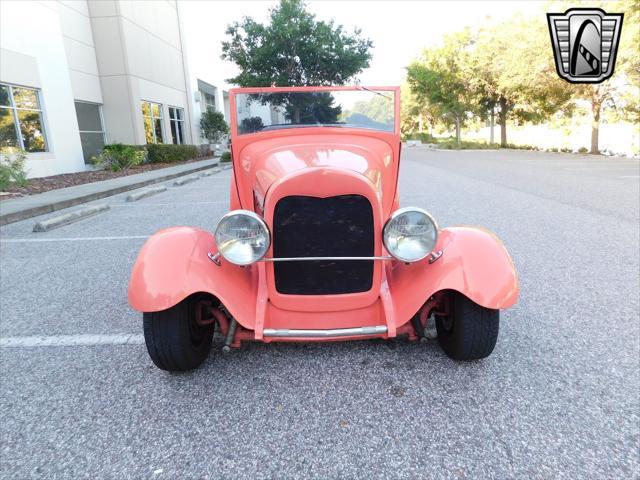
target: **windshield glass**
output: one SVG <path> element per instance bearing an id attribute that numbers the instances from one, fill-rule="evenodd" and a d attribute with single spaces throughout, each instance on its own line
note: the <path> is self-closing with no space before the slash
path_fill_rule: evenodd
<path id="1" fill-rule="evenodd" d="M 288 92 L 249 94 L 237 94 L 236 99 L 238 135 L 287 128 L 300 128 L 312 126 L 324 126 L 369 129 L 392 132 L 394 128 L 394 100 L 395 91 L 346 90 L 342 91 Z"/>

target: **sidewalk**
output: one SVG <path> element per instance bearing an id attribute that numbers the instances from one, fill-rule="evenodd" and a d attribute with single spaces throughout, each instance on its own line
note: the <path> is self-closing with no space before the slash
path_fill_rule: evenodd
<path id="1" fill-rule="evenodd" d="M 53 190 L 39 194 L 27 196 L 0 202 L 0 225 L 4 225 L 28 218 L 66 208 L 142 187 L 147 185 L 161 182 L 219 165 L 219 158 L 212 158 L 206 160 L 120 177 L 98 182 L 89 183 L 61 189 Z"/>

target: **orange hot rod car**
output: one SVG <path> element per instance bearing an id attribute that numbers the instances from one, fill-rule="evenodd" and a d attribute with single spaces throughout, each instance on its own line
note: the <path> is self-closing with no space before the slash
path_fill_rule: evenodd
<path id="1" fill-rule="evenodd" d="M 465 227 L 440 228 L 430 214 L 418 207 L 400 207 L 397 188 L 401 149 L 398 87 L 300 87 L 296 88 L 243 88 L 230 91 L 232 166 L 229 212 L 221 218 L 213 233 L 190 227 L 169 228 L 156 233 L 144 245 L 133 268 L 129 288 L 130 306 L 143 313 L 144 336 L 150 357 L 160 369 L 175 371 L 197 368 L 208 356 L 216 330 L 223 338 L 225 352 L 245 341 L 328 341 L 407 336 L 411 341 L 425 338 L 428 323 L 435 321 L 438 341 L 448 356 L 461 361 L 487 357 L 496 345 L 500 310 L 514 305 L 520 292 L 513 261 L 497 237 L 484 229 Z"/>

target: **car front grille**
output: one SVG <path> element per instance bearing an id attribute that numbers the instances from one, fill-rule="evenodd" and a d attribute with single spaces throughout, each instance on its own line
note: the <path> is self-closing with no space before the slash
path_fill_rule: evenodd
<path id="1" fill-rule="evenodd" d="M 333 257 L 364 256 L 369 257 L 374 255 L 374 226 L 372 206 L 366 197 L 359 195 L 341 195 L 327 198 L 304 196 L 288 196 L 279 200 L 275 207 L 273 226 L 273 252 L 275 258 L 292 257 Z M 371 290 L 374 264 L 369 260 L 314 260 L 310 261 L 274 262 L 275 284 L 278 293 L 302 295 L 342 294 L 362 292 Z"/>

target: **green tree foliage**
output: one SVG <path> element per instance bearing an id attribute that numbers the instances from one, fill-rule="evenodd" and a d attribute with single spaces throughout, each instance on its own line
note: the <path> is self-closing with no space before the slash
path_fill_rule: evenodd
<path id="1" fill-rule="evenodd" d="M 496 107 L 501 128 L 501 146 L 507 146 L 507 122 L 511 120 L 518 122 L 528 121 L 536 123 L 543 121 L 556 112 L 563 109 L 570 110 L 571 85 L 561 79 L 557 75 L 549 41 L 549 35 L 546 22 L 516 16 L 503 22 L 492 25 L 480 31 L 467 69 L 471 78 L 471 91 L 480 112 L 485 112 Z"/>
<path id="2" fill-rule="evenodd" d="M 600 84 L 573 85 L 572 92 L 574 100 L 586 102 L 590 105 L 592 125 L 590 153 L 599 154 L 599 132 L 602 119 L 604 113 L 612 113 L 616 117 L 635 123 L 640 122 L 640 2 L 620 1 L 622 2 L 599 2 L 589 7 L 599 7 L 610 13 L 624 13 L 624 17 L 614 74 L 611 78 Z M 562 6 L 569 9 L 568 5 L 563 1 Z"/>
<path id="3" fill-rule="evenodd" d="M 334 25 L 333 21 L 328 22 L 317 20 L 306 8 L 303 0 L 281 0 L 280 4 L 271 10 L 269 23 L 261 24 L 248 17 L 227 27 L 228 40 L 222 43 L 222 58 L 236 63 L 240 70 L 239 74 L 227 81 L 244 87 L 269 86 L 343 85 L 370 64 L 372 41 L 361 36 L 361 32 L 357 30 L 351 34 L 345 32 L 341 25 Z"/>
<path id="4" fill-rule="evenodd" d="M 462 122 L 472 114 L 484 119 L 496 116 L 501 127 L 501 146 L 507 146 L 507 123 L 537 122 L 547 121 L 554 115 L 565 115 L 587 106 L 592 118 L 591 153 L 599 153 L 598 142 L 600 124 L 603 114 L 637 124 L 640 120 L 640 1 L 596 2 L 588 7 L 599 7 L 610 13 L 625 13 L 614 76 L 602 83 L 578 85 L 567 82 L 557 75 L 544 12 L 563 12 L 576 5 L 565 1 L 548 3 L 538 17 L 526 18 L 516 15 L 499 23 L 491 23 L 470 35 L 468 30 L 447 36 L 442 47 L 425 50 L 423 58 L 409 65 L 407 78 L 412 96 L 408 107 L 403 106 L 403 133 L 415 132 L 419 119 L 430 113 L 434 120 L 449 126 L 452 118 L 461 118 Z"/>
<path id="5" fill-rule="evenodd" d="M 408 83 L 404 83 L 401 88 L 401 132 L 405 138 L 413 134 L 418 134 L 418 136 L 426 138 L 431 135 L 432 130 L 437 122 L 437 117 L 433 115 L 432 109 L 423 101 L 419 101 Z"/>
<path id="6" fill-rule="evenodd" d="M 341 112 L 341 106 L 334 106 L 335 99 L 330 92 L 316 92 L 300 93 L 300 92 L 289 97 L 285 103 L 285 117 L 294 123 L 299 124 L 312 124 L 316 123 L 329 124 L 336 123 Z"/>
<path id="7" fill-rule="evenodd" d="M 229 128 L 224 118 L 224 116 L 221 112 L 208 109 L 207 111 L 203 112 L 200 121 L 201 135 L 212 143 L 220 143 L 224 136 L 229 132 Z"/>
<path id="8" fill-rule="evenodd" d="M 460 144 L 461 129 L 467 117 L 467 113 L 474 109 L 473 98 L 469 93 L 470 84 L 467 66 L 471 63 L 469 57 L 472 44 L 472 38 L 468 30 L 445 36 L 443 46 L 427 49 L 423 53 L 422 59 L 413 63 L 408 67 L 407 80 L 418 102 L 429 107 L 432 113 L 448 125 L 455 124 L 457 144 Z"/>
<path id="9" fill-rule="evenodd" d="M 624 85 L 620 94 L 618 105 L 621 109 L 623 118 L 631 122 L 636 124 L 640 123 L 640 2 L 637 1 L 633 2 L 620 2 L 619 10 L 611 10 L 616 12 L 620 11 L 625 13 L 624 22 L 624 27 L 622 31 L 618 56 L 619 70 L 624 77 Z"/>
<path id="10" fill-rule="evenodd" d="M 240 134 L 252 133 L 260 130 L 265 127 L 262 120 L 260 116 L 245 118 L 241 121 L 238 129 Z"/>
<path id="11" fill-rule="evenodd" d="M 394 120 L 394 105 L 393 96 L 381 93 L 368 100 L 355 102 L 351 108 L 343 114 L 343 118 L 346 122 L 350 116 L 357 114 L 364 116 L 373 121 L 383 124 L 393 124 Z"/>

